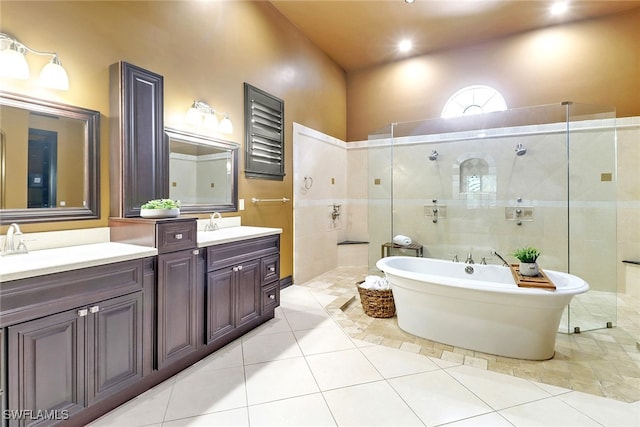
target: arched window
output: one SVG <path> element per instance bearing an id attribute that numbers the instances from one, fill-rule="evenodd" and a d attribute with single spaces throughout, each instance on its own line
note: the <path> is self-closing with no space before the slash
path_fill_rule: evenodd
<path id="1" fill-rule="evenodd" d="M 489 86 L 479 85 L 474 85 L 463 88 L 450 97 L 445 106 L 440 117 L 445 118 L 484 113 L 495 111 L 502 111 L 507 109 L 506 103 L 502 95 L 497 91 Z"/>

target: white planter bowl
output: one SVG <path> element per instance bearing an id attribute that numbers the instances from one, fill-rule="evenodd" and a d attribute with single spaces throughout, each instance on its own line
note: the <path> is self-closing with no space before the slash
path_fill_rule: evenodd
<path id="1" fill-rule="evenodd" d="M 539 271 L 538 264 L 534 262 L 535 263 L 530 263 L 520 262 L 519 271 L 522 276 L 533 277 L 537 276 L 539 275 Z"/>
<path id="2" fill-rule="evenodd" d="M 166 209 L 146 209 L 142 208 L 140 211 L 140 216 L 144 218 L 171 218 L 178 217 L 180 213 L 180 208 Z"/>

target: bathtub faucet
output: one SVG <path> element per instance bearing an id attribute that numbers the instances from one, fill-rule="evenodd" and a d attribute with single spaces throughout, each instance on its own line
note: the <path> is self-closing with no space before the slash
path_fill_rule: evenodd
<path id="1" fill-rule="evenodd" d="M 509 263 L 499 254 L 495 251 L 493 251 L 493 254 L 499 258 L 503 263 L 503 266 L 509 267 Z"/>
<path id="2" fill-rule="evenodd" d="M 467 260 L 466 258 L 465 263 L 470 264 L 474 264 L 474 259 L 473 261 L 472 254 L 470 253 L 468 253 Z"/>

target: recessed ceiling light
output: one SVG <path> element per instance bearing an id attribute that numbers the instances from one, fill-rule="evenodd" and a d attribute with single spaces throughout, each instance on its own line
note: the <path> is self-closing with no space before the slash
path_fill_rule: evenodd
<path id="1" fill-rule="evenodd" d="M 568 9 L 568 2 L 564 1 L 559 1 L 554 3 L 551 7 L 550 11 L 552 15 L 561 15 L 565 13 Z"/>
<path id="2" fill-rule="evenodd" d="M 398 48 L 400 52 L 406 52 L 410 51 L 412 47 L 412 43 L 410 40 L 406 39 L 404 39 L 398 44 Z"/>
<path id="3" fill-rule="evenodd" d="M 403 0 L 406 2 L 404 3 L 410 4 L 414 2 L 416 0 Z"/>

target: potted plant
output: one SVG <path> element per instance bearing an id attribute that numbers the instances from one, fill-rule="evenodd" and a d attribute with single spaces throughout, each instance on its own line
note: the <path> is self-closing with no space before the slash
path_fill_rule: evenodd
<path id="1" fill-rule="evenodd" d="M 178 217 L 180 213 L 180 202 L 169 199 L 155 199 L 149 201 L 141 206 L 140 215 L 145 218 L 167 218 Z"/>
<path id="2" fill-rule="evenodd" d="M 519 272 L 524 276 L 539 276 L 539 270 L 537 260 L 540 255 L 540 251 L 533 247 L 523 247 L 515 250 L 512 255 L 520 261 Z"/>

